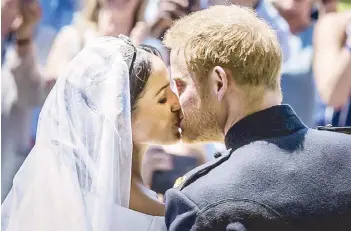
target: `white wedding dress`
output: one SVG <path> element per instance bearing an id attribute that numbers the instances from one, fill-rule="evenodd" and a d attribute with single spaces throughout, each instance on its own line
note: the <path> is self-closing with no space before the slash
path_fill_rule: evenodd
<path id="1" fill-rule="evenodd" d="M 149 215 L 138 212 L 118 205 L 113 205 L 112 210 L 111 217 L 112 221 L 110 230 L 115 231 L 113 230 L 136 231 L 166 231 L 166 229 L 164 217 L 154 216 Z M 87 200 L 94 200 L 92 196 Z M 155 198 L 157 195 L 155 192 Z"/>
<path id="2" fill-rule="evenodd" d="M 36 144 L 15 177 L 12 189 L 2 205 L 2 231 L 145 231 L 161 231 L 166 230 L 163 217 L 155 217 L 133 211 L 128 209 L 130 196 L 132 152 L 131 113 L 129 81 L 130 71 L 135 59 L 136 49 L 127 37 L 120 36 L 117 38 L 107 37 L 88 44 L 72 61 L 64 72 L 58 79 L 47 99 L 40 114 L 38 128 Z"/>
<path id="3" fill-rule="evenodd" d="M 164 217 L 147 215 L 118 205 L 113 205 L 112 207 L 110 228 L 107 230 L 116 231 L 122 230 L 125 231 L 166 231 L 166 229 Z M 8 224 L 9 215 L 11 214 L 6 214 L 6 211 L 3 211 L 2 216 L 2 221 L 3 225 L 1 230 L 7 230 L 4 224 Z M 26 228 L 22 229 L 21 226 L 16 229 L 7 229 L 10 230 L 21 230 L 30 231 L 33 229 L 28 229 Z M 40 229 L 36 228 L 35 230 L 44 230 L 46 229 Z M 53 228 L 49 230 L 60 230 Z M 88 201 L 89 204 L 89 198 Z"/>

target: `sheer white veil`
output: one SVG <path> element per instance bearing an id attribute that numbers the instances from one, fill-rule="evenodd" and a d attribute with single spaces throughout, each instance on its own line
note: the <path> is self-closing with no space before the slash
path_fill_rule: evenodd
<path id="1" fill-rule="evenodd" d="M 15 231 L 50 231 L 105 231 L 110 230 L 112 218 L 111 213 L 112 207 L 117 205 L 125 207 L 129 206 L 132 157 L 131 112 L 129 85 L 130 68 L 135 57 L 136 49 L 126 36 L 120 36 L 116 38 L 110 37 L 101 38 L 88 45 L 76 56 L 68 66 L 66 71 L 58 79 L 56 84 L 49 95 L 40 114 L 36 144 L 14 179 L 13 186 L 2 206 L 2 230 Z"/>

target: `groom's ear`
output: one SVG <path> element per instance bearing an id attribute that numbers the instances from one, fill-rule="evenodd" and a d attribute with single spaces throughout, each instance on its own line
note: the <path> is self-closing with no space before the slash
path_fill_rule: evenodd
<path id="1" fill-rule="evenodd" d="M 228 76 L 227 74 L 223 68 L 219 66 L 215 66 L 212 70 L 211 74 L 211 78 L 213 86 L 214 91 L 217 97 L 218 101 L 221 101 L 226 93 L 228 88 Z"/>

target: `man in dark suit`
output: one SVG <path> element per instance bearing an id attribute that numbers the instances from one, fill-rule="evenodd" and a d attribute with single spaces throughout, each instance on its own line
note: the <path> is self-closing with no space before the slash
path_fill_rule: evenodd
<path id="1" fill-rule="evenodd" d="M 282 64 L 282 55 L 275 33 L 249 9 L 233 6 L 216 6 L 207 10 L 196 12 L 177 21 L 167 32 L 164 41 L 171 50 L 171 72 L 183 110 L 184 117 L 181 122 L 183 140 L 188 142 L 209 141 L 224 141 L 228 150 L 212 162 L 206 164 L 190 172 L 176 182 L 176 187 L 166 192 L 166 223 L 168 230 L 175 231 L 197 230 L 258 231 L 351 231 L 351 135 L 309 129 L 303 124 L 290 106 L 281 104 L 282 96 L 280 88 L 280 68 Z"/>

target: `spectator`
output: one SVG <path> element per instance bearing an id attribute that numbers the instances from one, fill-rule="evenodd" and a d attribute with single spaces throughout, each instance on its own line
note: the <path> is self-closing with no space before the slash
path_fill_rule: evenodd
<path id="1" fill-rule="evenodd" d="M 283 64 L 282 78 L 281 83 L 283 95 L 283 102 L 292 106 L 302 121 L 309 127 L 315 127 L 316 94 L 315 86 L 312 69 L 313 51 L 313 34 L 315 23 L 311 17 L 311 11 L 314 3 L 309 0 L 273 0 L 272 3 L 288 23 L 291 33 L 292 33 L 288 41 L 290 58 Z"/>
<path id="2" fill-rule="evenodd" d="M 311 2 L 313 2 L 313 5 L 311 13 L 311 17 L 316 20 L 321 16 L 323 16 L 328 13 L 335 12 L 336 12 L 338 3 L 338 0 L 323 0 L 315 1 L 315 0 Z"/>
<path id="3" fill-rule="evenodd" d="M 1 63 L 2 65 L 5 57 L 6 49 L 6 48 L 10 40 L 11 40 L 12 34 L 11 32 L 12 26 L 19 12 L 19 0 L 3 0 L 1 3 Z"/>
<path id="4" fill-rule="evenodd" d="M 207 4 L 200 0 L 159 0 L 158 9 L 158 13 L 154 19 L 150 18 L 149 22 L 153 23 L 151 31 L 153 36 L 161 40 L 166 30 L 173 24 L 173 21 L 178 19 L 183 16 L 195 11 L 200 10 L 207 7 Z"/>
<path id="5" fill-rule="evenodd" d="M 328 13 L 336 12 L 337 10 L 337 8 L 338 0 L 320 0 L 319 3 L 319 11 L 321 15 L 324 15 Z"/>
<path id="6" fill-rule="evenodd" d="M 39 3 L 35 0 L 29 2 L 25 2 L 23 6 L 18 9 L 20 17 L 16 19 L 18 26 L 14 28 L 15 42 L 14 48 L 7 53 L 2 72 L 1 97 L 2 95 L 1 110 L 1 120 L 2 124 L 1 131 L 1 179 L 2 189 L 1 196 L 2 202 L 12 186 L 12 179 L 20 166 L 28 154 L 30 135 L 30 122 L 32 109 L 39 105 L 42 99 L 44 86 L 35 57 L 33 42 L 34 30 L 41 16 L 41 9 Z"/>
<path id="7" fill-rule="evenodd" d="M 206 155 L 205 150 L 203 145 L 196 144 L 176 144 L 178 145 L 164 146 L 151 145 L 145 154 L 142 171 L 143 177 L 145 184 L 149 186 L 152 190 L 158 193 L 161 201 L 166 190 L 172 188 L 177 178 L 181 177 L 189 171 L 202 164 L 206 163 Z"/>
<path id="8" fill-rule="evenodd" d="M 178 19 L 183 16 L 195 11 L 199 10 L 206 6 L 202 4 L 203 0 L 192 0 L 194 1 L 186 0 L 160 0 L 158 1 L 151 1 L 146 10 L 145 19 L 150 28 L 150 35 L 153 37 L 149 37 L 146 42 L 150 45 L 158 48 L 161 52 L 163 54 L 164 62 L 169 65 L 169 54 L 167 49 L 165 49 L 161 41 L 162 38 L 165 32 L 173 23 L 173 21 Z"/>
<path id="9" fill-rule="evenodd" d="M 40 0 L 43 11 L 43 16 L 38 26 L 36 34 L 36 44 L 40 44 L 41 49 L 39 50 L 38 57 L 39 61 L 41 65 L 45 66 L 47 59 L 48 54 L 51 48 L 53 42 L 58 32 L 62 27 L 70 24 L 72 20 L 73 14 L 78 4 L 76 0 Z"/>
<path id="10" fill-rule="evenodd" d="M 140 43 L 147 34 L 145 26 L 143 23 L 137 23 L 144 7 L 142 0 L 131 0 L 127 1 L 119 0 L 108 1 L 102 0 L 87 0 L 81 12 L 76 15 L 71 25 L 64 27 L 59 33 L 54 43 L 48 59 L 47 65 L 48 75 L 52 78 L 56 78 L 68 63 L 84 46 L 90 40 L 100 36 L 116 36 L 120 34 L 131 35 L 136 43 Z"/>
<path id="11" fill-rule="evenodd" d="M 11 30 L 12 25 L 17 16 L 19 12 L 19 1 L 17 0 L 3 0 L 1 3 L 1 37 L 3 38 L 7 35 L 8 35 Z"/>
<path id="12" fill-rule="evenodd" d="M 48 54 L 51 48 L 53 42 L 58 32 L 62 27 L 67 25 L 71 23 L 74 11 L 79 8 L 82 0 L 40 0 L 43 11 L 42 18 L 38 26 L 36 33 L 35 40 L 35 44 L 40 44 L 40 48 L 36 54 L 38 61 L 41 66 L 45 66 L 47 61 Z M 38 122 L 39 114 L 42 108 L 40 107 L 34 109 L 33 118 L 31 124 L 31 146 L 33 146 L 35 141 L 36 134 L 36 130 Z M 48 83 L 49 90 L 54 82 L 55 81 L 51 81 L 51 83 Z"/>
<path id="13" fill-rule="evenodd" d="M 331 13 L 326 15 L 317 22 L 314 37 L 314 43 L 315 49 L 313 66 L 315 75 L 316 84 L 322 100 L 327 106 L 320 115 L 318 122 L 319 125 L 331 124 L 334 126 L 351 126 L 351 55 L 351 36 L 349 32 L 351 17 L 351 11 L 340 13 Z"/>

